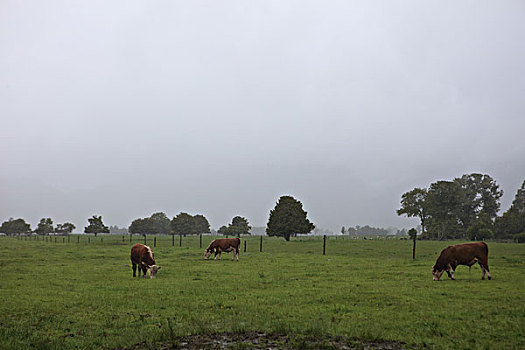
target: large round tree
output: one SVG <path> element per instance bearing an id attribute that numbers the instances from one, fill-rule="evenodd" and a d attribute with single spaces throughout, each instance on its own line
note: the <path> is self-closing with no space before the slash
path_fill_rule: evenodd
<path id="1" fill-rule="evenodd" d="M 270 211 L 269 218 L 267 225 L 266 232 L 268 236 L 280 236 L 285 238 L 288 242 L 292 234 L 306 234 L 311 232 L 315 228 L 314 224 L 309 221 L 307 217 L 307 212 L 303 210 L 302 203 L 291 196 L 281 196 L 274 209 Z"/>

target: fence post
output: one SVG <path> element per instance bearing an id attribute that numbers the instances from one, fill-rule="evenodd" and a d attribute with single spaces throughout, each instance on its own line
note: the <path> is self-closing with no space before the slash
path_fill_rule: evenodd
<path id="1" fill-rule="evenodd" d="M 90 242 L 90 237 L 88 235 L 88 245 Z"/>
<path id="2" fill-rule="evenodd" d="M 244 243 L 244 254 L 246 251 L 247 244 L 246 246 L 247 243 L 245 242 L 247 242 L 245 238 Z"/>
<path id="3" fill-rule="evenodd" d="M 56 245 L 57 241 L 57 238 L 55 237 L 54 242 Z"/>
<path id="4" fill-rule="evenodd" d="M 79 244 L 79 241 L 80 237 L 81 236 L 77 235 L 77 244 Z"/>
<path id="5" fill-rule="evenodd" d="M 132 242 L 132 235 L 134 234 L 130 233 L 130 245 Z"/>
<path id="6" fill-rule="evenodd" d="M 200 242 L 199 240 L 200 244 L 199 247 L 202 248 L 202 234 L 200 234 Z"/>
<path id="7" fill-rule="evenodd" d="M 65 243 L 65 237 L 63 237 L 63 243 Z"/>
<path id="8" fill-rule="evenodd" d="M 172 234 L 172 246 L 174 246 L 174 236 L 176 235 Z"/>
<path id="9" fill-rule="evenodd" d="M 122 242 L 124 242 L 125 236 L 123 234 L 122 238 Z"/>
<path id="10" fill-rule="evenodd" d="M 182 235 L 179 235 L 180 239 L 179 237 L 179 247 L 182 247 Z"/>
<path id="11" fill-rule="evenodd" d="M 154 247 L 156 247 L 156 235 L 154 238 Z"/>
<path id="12" fill-rule="evenodd" d="M 326 243 L 326 235 L 324 235 L 323 238 L 323 255 L 325 255 Z"/>
<path id="13" fill-rule="evenodd" d="M 147 240 L 146 236 L 148 235 L 144 234 L 144 245 L 146 245 Z"/>
<path id="14" fill-rule="evenodd" d="M 68 233 L 68 243 L 70 243 L 70 235 Z"/>
<path id="15" fill-rule="evenodd" d="M 264 251 L 263 250 L 263 238 L 261 234 L 260 239 L 260 252 Z"/>

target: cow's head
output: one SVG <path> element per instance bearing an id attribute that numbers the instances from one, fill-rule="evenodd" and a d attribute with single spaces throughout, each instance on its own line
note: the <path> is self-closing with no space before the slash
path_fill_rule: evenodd
<path id="1" fill-rule="evenodd" d="M 156 278 L 156 275 L 158 271 L 161 267 L 156 265 L 152 265 L 148 267 L 149 274 L 152 279 Z"/>
<path id="2" fill-rule="evenodd" d="M 210 256 L 212 254 L 212 250 L 210 249 L 206 249 L 204 253 L 204 259 L 207 260 Z"/>
<path id="3" fill-rule="evenodd" d="M 435 267 L 437 266 L 433 266 L 432 270 L 433 278 L 434 281 L 438 281 L 442 275 L 444 271 L 444 269 L 439 270 L 439 269 Z"/>

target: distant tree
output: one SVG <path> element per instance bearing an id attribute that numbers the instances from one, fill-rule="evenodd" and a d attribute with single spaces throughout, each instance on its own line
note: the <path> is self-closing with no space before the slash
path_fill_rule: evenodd
<path id="1" fill-rule="evenodd" d="M 74 224 L 67 222 L 63 224 L 57 224 L 55 231 L 58 234 L 70 234 L 76 228 Z"/>
<path id="2" fill-rule="evenodd" d="M 466 174 L 459 178 L 454 179 L 454 182 L 458 183 L 460 187 L 461 197 L 461 209 L 459 213 L 459 218 L 462 225 L 466 231 L 474 222 L 481 221 L 487 225 L 492 225 L 496 217 L 500 207 L 499 200 L 503 194 L 496 182 L 489 176 L 490 175 L 474 173 L 472 174 Z"/>
<path id="3" fill-rule="evenodd" d="M 51 218 L 42 218 L 39 223 L 36 229 L 35 228 L 35 233 L 39 234 L 40 235 L 47 235 L 54 232 L 53 222 Z"/>
<path id="4" fill-rule="evenodd" d="M 286 241 L 289 241 L 291 234 L 306 234 L 310 232 L 315 228 L 314 224 L 309 221 L 307 217 L 307 212 L 303 210 L 302 203 L 291 196 L 281 196 L 274 209 L 270 211 L 269 218 L 267 225 L 266 232 L 268 236 L 279 236 L 284 237 Z"/>
<path id="5" fill-rule="evenodd" d="M 24 219 L 20 218 L 17 219 L 9 218 L 9 220 L 2 223 L 0 227 L 0 232 L 4 233 L 8 235 L 25 233 L 29 233 L 31 230 L 30 224 L 26 223 Z"/>
<path id="6" fill-rule="evenodd" d="M 170 224 L 171 228 L 171 232 L 176 235 L 182 235 L 193 234 L 195 233 L 194 228 L 194 220 L 192 216 L 186 213 L 182 212 L 176 216 L 172 219 Z"/>
<path id="7" fill-rule="evenodd" d="M 342 235 L 344 235 L 346 231 L 345 226 L 342 226 L 341 231 Z"/>
<path id="8" fill-rule="evenodd" d="M 146 218 L 140 218 L 133 220 L 131 224 L 128 229 L 129 234 L 139 234 L 144 235 L 150 233 L 150 223 L 148 219 Z"/>
<path id="9" fill-rule="evenodd" d="M 426 197 L 425 204 L 426 212 L 429 217 L 427 219 L 427 237 L 440 240 L 452 238 L 460 238 L 465 235 L 464 228 L 461 224 L 460 217 L 463 204 L 463 196 L 459 183 L 452 181 L 439 181 L 431 185 Z"/>
<path id="10" fill-rule="evenodd" d="M 128 228 L 122 227 L 122 228 L 116 225 L 109 226 L 110 234 L 127 234 L 129 233 Z"/>
<path id="11" fill-rule="evenodd" d="M 349 227 L 347 230 L 347 231 L 349 235 L 353 235 L 357 234 L 357 229 L 353 227 Z"/>
<path id="12" fill-rule="evenodd" d="M 245 217 L 243 217 L 237 216 L 232 219 L 232 223 L 230 224 L 229 225 L 227 230 L 228 234 L 240 236 L 242 234 L 250 234 L 251 225 L 250 227 L 248 221 Z"/>
<path id="13" fill-rule="evenodd" d="M 223 225 L 224 226 L 221 226 L 217 232 L 222 235 L 228 235 L 230 234 L 227 226 Z"/>
<path id="14" fill-rule="evenodd" d="M 199 214 L 193 216 L 194 233 L 196 234 L 209 233 L 210 231 L 210 225 L 208 221 L 203 215 Z"/>
<path id="15" fill-rule="evenodd" d="M 404 214 L 408 217 L 418 217 L 420 220 L 423 233 L 424 233 L 427 216 L 424 205 L 427 194 L 427 190 L 425 189 L 416 188 L 411 191 L 407 192 L 402 195 L 401 204 L 401 208 L 396 212 L 399 216 Z"/>
<path id="16" fill-rule="evenodd" d="M 497 218 L 495 222 L 495 232 L 497 237 L 502 238 L 513 238 L 520 234 L 525 234 L 525 180 L 521 187 L 517 192 L 511 206 L 502 216 Z"/>
<path id="17" fill-rule="evenodd" d="M 84 232 L 85 233 L 91 233 L 95 234 L 96 237 L 98 233 L 108 233 L 110 232 L 108 227 L 103 224 L 102 216 L 98 216 L 94 215 L 92 218 L 88 219 L 89 225 L 85 227 Z"/>
<path id="18" fill-rule="evenodd" d="M 171 230 L 170 224 L 170 220 L 165 213 L 161 212 L 159 212 L 151 215 L 151 217 L 147 219 L 147 223 L 149 227 L 149 233 L 154 234 L 169 234 Z"/>

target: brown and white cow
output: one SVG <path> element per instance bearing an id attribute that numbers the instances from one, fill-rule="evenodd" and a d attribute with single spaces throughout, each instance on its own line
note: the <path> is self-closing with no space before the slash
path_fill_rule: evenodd
<path id="1" fill-rule="evenodd" d="M 156 278 L 157 271 L 161 268 L 156 265 L 153 252 L 150 247 L 140 243 L 137 243 L 132 246 L 131 251 L 131 258 L 133 273 L 133 277 L 137 276 L 136 275 L 136 270 L 138 266 L 138 276 L 140 277 L 142 269 L 143 276 L 141 277 L 146 278 L 146 271 L 149 271 L 150 278 Z"/>
<path id="2" fill-rule="evenodd" d="M 240 238 L 224 238 L 222 239 L 217 239 L 210 243 L 210 245 L 206 249 L 204 255 L 204 259 L 207 260 L 213 252 L 215 255 L 215 260 L 217 259 L 217 255 L 219 255 L 219 259 L 221 259 L 221 252 L 228 252 L 233 251 L 232 262 L 236 256 L 237 261 L 239 261 L 239 256 Z"/>
<path id="3" fill-rule="evenodd" d="M 454 280 L 454 274 L 455 270 L 458 265 L 465 265 L 470 267 L 478 262 L 482 270 L 482 280 L 485 280 L 485 272 L 487 275 L 490 281 L 491 277 L 488 264 L 488 248 L 486 242 L 477 242 L 473 243 L 467 243 L 450 246 L 444 249 L 441 253 L 432 269 L 433 280 L 439 280 L 445 270 L 449 277 Z"/>

